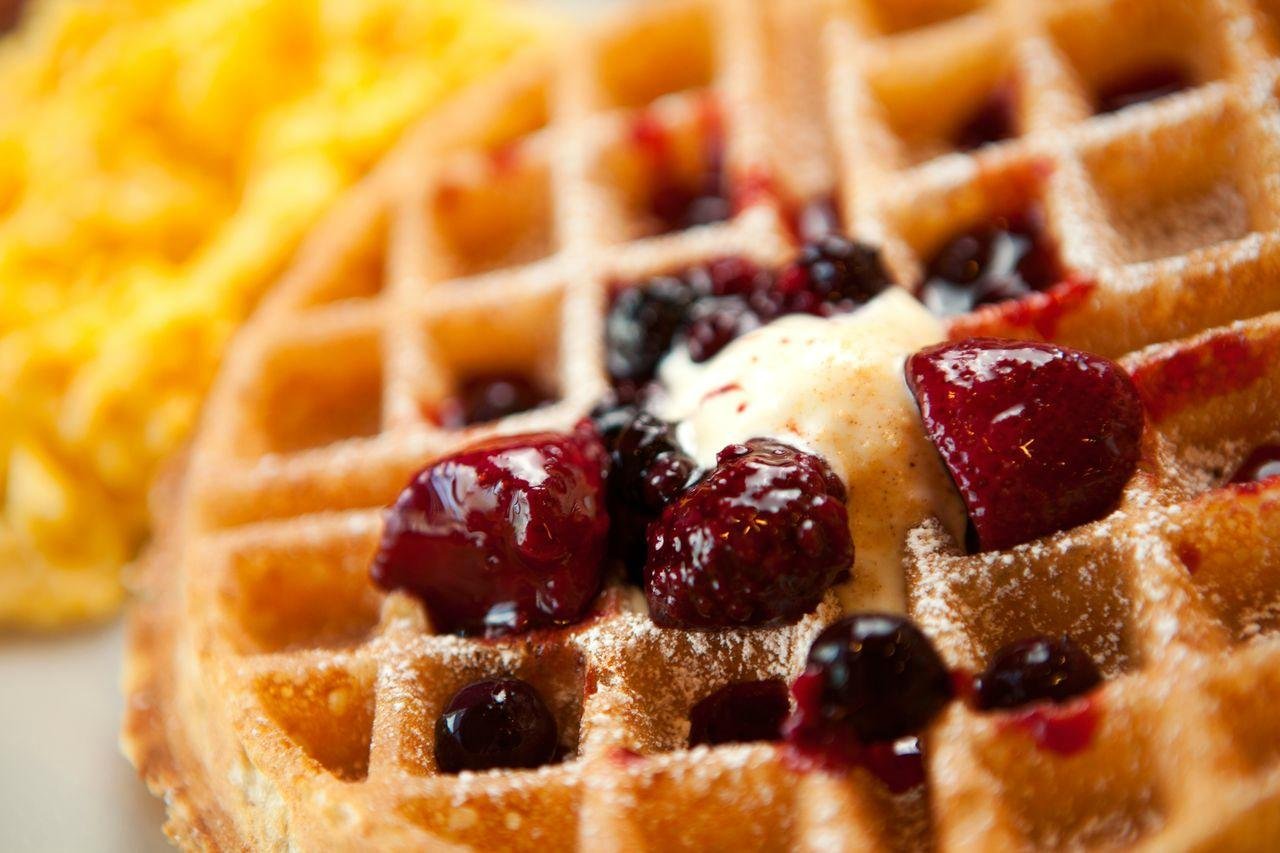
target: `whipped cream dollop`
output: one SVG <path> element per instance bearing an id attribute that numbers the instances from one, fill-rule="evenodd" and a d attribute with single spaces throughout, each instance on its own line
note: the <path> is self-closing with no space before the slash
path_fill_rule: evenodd
<path id="1" fill-rule="evenodd" d="M 855 548 L 853 579 L 841 592 L 845 609 L 904 610 L 903 549 L 908 531 L 928 517 L 938 517 L 955 536 L 963 534 L 964 508 L 924 428 L 902 373 L 907 355 L 945 339 L 943 324 L 905 291 L 892 287 L 855 312 L 828 319 L 805 315 L 790 315 L 741 337 L 704 364 L 694 364 L 682 348 L 665 358 L 659 373 L 668 395 L 656 405 L 658 415 L 677 423 L 678 436 L 688 452 L 703 466 L 713 466 L 717 452 L 728 444 L 768 436 L 823 457 L 844 482 L 849 492 L 849 517 Z"/>

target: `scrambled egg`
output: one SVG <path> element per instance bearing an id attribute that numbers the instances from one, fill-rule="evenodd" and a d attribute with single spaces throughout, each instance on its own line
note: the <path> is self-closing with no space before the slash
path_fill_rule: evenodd
<path id="1" fill-rule="evenodd" d="M 146 534 L 145 496 L 158 467 L 186 439 L 228 338 L 324 208 L 382 154 L 411 120 L 536 37 L 536 22 L 493 0 L 40 0 L 22 30 L 0 49 L 0 282 L 0 625 L 50 626 L 109 613 L 120 601 L 119 568 L 132 557 Z"/>

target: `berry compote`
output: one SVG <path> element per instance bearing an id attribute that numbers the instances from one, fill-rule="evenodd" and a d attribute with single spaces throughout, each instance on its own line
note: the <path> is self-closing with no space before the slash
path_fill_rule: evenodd
<path id="1" fill-rule="evenodd" d="M 778 740 L 781 728 L 790 708 L 788 688 L 782 680 L 773 680 L 742 682 L 726 685 L 698 702 L 690 712 L 689 746 Z"/>
<path id="2" fill-rule="evenodd" d="M 605 452 L 593 427 L 586 421 L 571 434 L 520 435 L 490 440 L 438 461 L 419 472 L 387 513 L 380 546 L 371 567 L 371 578 L 385 589 L 404 589 L 422 600 L 437 631 L 489 637 L 573 622 L 581 617 L 600 588 L 608 528 L 604 491 Z"/>
<path id="3" fill-rule="evenodd" d="M 942 316 L 962 314 L 984 305 L 999 303 L 1047 290 L 1065 277 L 1055 246 L 1045 231 L 1042 211 L 1037 205 L 1032 205 L 1014 214 L 998 216 L 987 222 L 953 236 L 936 251 L 926 265 L 925 278 L 920 290 L 920 298 L 931 311 Z"/>
<path id="4" fill-rule="evenodd" d="M 744 444 L 729 445 L 719 453 L 715 469 L 666 508 L 649 529 L 649 547 L 645 573 L 645 589 L 652 620 L 662 628 L 706 629 L 791 623 L 816 607 L 826 589 L 848 576 L 854 558 L 843 484 L 823 459 L 770 439 L 754 439 Z"/>
<path id="5" fill-rule="evenodd" d="M 557 727 L 554 719 L 542 698 L 530 684 L 514 677 L 474 682 L 458 691 L 450 700 L 435 725 L 435 755 L 438 768 L 444 773 L 455 773 L 465 770 L 476 771 L 499 768 L 533 768 L 549 763 L 557 751 Z"/>
<path id="6" fill-rule="evenodd" d="M 969 151 L 1013 137 L 1015 133 L 1015 87 L 1010 83 L 1005 83 L 992 90 L 956 130 L 953 135 L 952 142 L 955 148 L 962 151 Z"/>
<path id="7" fill-rule="evenodd" d="M 445 429 L 459 429 L 468 426 L 490 422 L 539 407 L 549 402 L 549 397 L 538 384 L 522 374 L 513 373 L 476 376 L 463 381 L 454 396 L 443 401 L 436 411 L 436 421 Z"/>
<path id="8" fill-rule="evenodd" d="M 1056 637 L 1042 636 L 1029 637 L 1006 646 L 997 652 L 976 682 L 975 705 L 984 710 L 1013 708 L 1041 701 L 1061 703 L 1090 691 L 1103 680 L 1092 658 L 1067 636 Z"/>
<path id="9" fill-rule="evenodd" d="M 978 338 L 932 346 L 909 357 L 906 368 L 907 382 L 919 405 L 923 423 L 961 495 L 980 550 L 1001 550 L 1101 518 L 1114 509 L 1138 462 L 1144 419 L 1142 402 L 1132 380 L 1120 366 L 1108 359 L 1048 343 Z"/>

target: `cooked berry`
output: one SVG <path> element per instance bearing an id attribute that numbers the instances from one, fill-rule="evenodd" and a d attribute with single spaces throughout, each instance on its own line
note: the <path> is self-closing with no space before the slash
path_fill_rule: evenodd
<path id="1" fill-rule="evenodd" d="M 812 243 L 833 234 L 838 234 L 841 228 L 840 214 L 835 198 L 828 196 L 814 199 L 804 204 L 794 211 L 791 223 L 791 229 L 795 237 L 802 243 Z"/>
<path id="2" fill-rule="evenodd" d="M 581 617 L 599 589 L 608 528 L 603 491 L 604 451 L 592 427 L 586 423 L 570 435 L 538 434 L 496 438 L 434 463 L 418 474 L 388 511 L 380 547 L 370 570 L 373 580 L 386 589 L 404 589 L 422 599 L 437 630 L 472 635 L 497 636 L 544 626 L 567 624 Z"/>
<path id="3" fill-rule="evenodd" d="M 894 740 L 921 732 L 953 698 L 951 676 L 930 641 L 910 621 L 898 615 L 867 613 L 845 617 L 820 633 L 810 649 L 806 668 L 792 690 L 798 706 L 787 726 L 789 740 L 803 748 L 843 751 L 847 756 L 858 756 L 863 745 Z"/>
<path id="4" fill-rule="evenodd" d="M 1096 99 L 1096 113 L 1101 114 L 1114 112 L 1138 104 L 1158 99 L 1192 87 L 1195 81 L 1185 69 L 1176 65 L 1163 65 L 1138 69 L 1114 80 L 1099 89 Z"/>
<path id="5" fill-rule="evenodd" d="M 729 220 L 734 213 L 724 166 L 723 145 L 721 140 L 713 134 L 706 142 L 701 173 L 692 181 L 678 174 L 669 143 L 649 149 L 653 158 L 652 191 L 650 198 L 650 212 L 660 224 L 662 234 Z"/>
<path id="6" fill-rule="evenodd" d="M 624 288 L 616 294 L 606 321 L 606 340 L 608 368 L 613 381 L 645 382 L 654 378 L 659 363 L 672 347 L 673 340 L 685 324 L 688 311 L 697 294 L 680 278 L 675 276 L 657 276 L 641 284 Z"/>
<path id="7" fill-rule="evenodd" d="M 921 299 L 930 310 L 939 315 L 948 316 L 968 312 L 979 306 L 1020 298 L 1034 292 L 1046 290 L 1062 279 L 1064 274 L 1052 242 L 1044 232 L 1043 217 L 1038 208 L 1034 206 L 1015 216 L 1000 217 L 952 237 L 938 250 L 927 264 Z"/>
<path id="8" fill-rule="evenodd" d="M 769 439 L 756 439 L 722 449 L 710 474 L 670 505 L 650 527 L 645 591 L 653 621 L 661 627 L 708 628 L 788 623 L 814 608 L 827 588 L 848 574 L 853 558 L 843 484 L 822 459 Z"/>
<path id="9" fill-rule="evenodd" d="M 977 679 L 976 696 L 978 707 L 984 709 L 1007 709 L 1041 701 L 1063 702 L 1090 690 L 1101 682 L 1101 676 L 1093 660 L 1068 637 L 1064 635 L 1060 637 L 1038 636 L 1024 639 L 1008 645 L 997 652 L 986 669 Z"/>
<path id="10" fill-rule="evenodd" d="M 610 553 L 622 561 L 632 578 L 640 584 L 647 553 L 647 528 L 665 507 L 683 493 L 697 473 L 696 463 L 678 447 L 672 425 L 631 406 L 599 413 L 596 418 L 609 451 L 610 465 L 607 488 L 610 523 Z"/>
<path id="11" fill-rule="evenodd" d="M 537 384 L 519 373 L 473 377 L 462 383 L 455 396 L 446 400 L 438 409 L 437 418 L 440 425 L 446 428 L 455 429 L 470 425 L 490 422 L 518 413 L 536 408 L 548 402 L 548 397 Z"/>
<path id="12" fill-rule="evenodd" d="M 805 245 L 795 261 L 780 274 L 777 287 L 784 297 L 784 309 L 779 313 L 808 313 L 826 316 L 851 310 L 869 301 L 891 285 L 891 281 L 876 249 L 833 234 L 829 234 Z"/>
<path id="13" fill-rule="evenodd" d="M 690 321 L 685 337 L 691 359 L 698 363 L 708 360 L 737 338 L 763 325 L 762 319 L 752 308 L 746 299 L 737 296 L 703 298 L 697 301 L 690 312 Z"/>
<path id="14" fill-rule="evenodd" d="M 736 256 L 727 256 L 712 261 L 704 266 L 695 267 L 686 274 L 685 279 L 697 293 L 715 296 L 737 296 L 748 297 L 752 294 L 772 287 L 772 275 L 747 259 Z"/>
<path id="15" fill-rule="evenodd" d="M 1256 448 L 1242 464 L 1233 476 L 1231 482 L 1236 483 L 1258 482 L 1273 477 L 1280 476 L 1280 446 L 1274 445 L 1264 445 Z"/>
<path id="16" fill-rule="evenodd" d="M 1101 357 L 1047 343 L 985 339 L 973 339 L 929 347 L 907 359 L 907 382 L 918 403 L 925 428 L 944 461 L 964 501 L 979 544 L 983 550 L 1003 549 L 1098 519 L 1113 510 L 1137 465 L 1144 420 L 1142 404 L 1132 380 L 1119 365 Z"/>
<path id="17" fill-rule="evenodd" d="M 735 683 L 721 688 L 698 702 L 690 712 L 689 746 L 777 740 L 780 735 L 781 726 L 789 711 L 788 689 L 785 683 L 777 679 Z"/>
<path id="18" fill-rule="evenodd" d="M 534 768 L 550 762 L 556 752 L 557 730 L 555 721 L 543 700 L 531 685 L 514 677 L 473 682 L 460 690 L 449 701 L 435 725 L 435 755 L 438 768 L 444 773 L 455 773 L 465 770 L 477 771 L 498 768 Z"/>
<path id="19" fill-rule="evenodd" d="M 957 149 L 967 151 L 1010 138 L 1015 135 L 1014 120 L 1015 92 L 1012 85 L 1004 84 L 994 89 L 956 131 L 953 137 L 953 144 Z"/>

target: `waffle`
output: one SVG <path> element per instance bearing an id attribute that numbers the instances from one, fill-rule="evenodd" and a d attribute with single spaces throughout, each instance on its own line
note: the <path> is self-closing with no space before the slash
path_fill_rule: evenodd
<path id="1" fill-rule="evenodd" d="M 185 848 L 798 849 L 1048 848 L 1271 849 L 1280 841 L 1280 486 L 1224 483 L 1252 447 L 1280 439 L 1280 312 L 1280 207 L 1279 8 L 1225 0 L 982 3 L 971 0 L 848 3 L 709 1 L 652 4 L 543 55 L 528 56 L 410 136 L 322 225 L 232 349 L 183 472 L 156 495 L 161 535 L 138 573 L 127 676 L 126 751 L 169 808 L 168 833 Z M 1102 520 L 1006 551 L 968 556 L 936 521 L 913 529 L 905 546 L 906 608 L 953 667 L 976 670 L 1004 643 L 1034 633 L 1069 632 L 1099 664 L 1107 681 L 1090 702 L 1098 724 L 1091 746 L 1069 757 L 1036 747 L 1026 728 L 955 702 L 924 736 L 927 784 L 896 796 L 860 768 L 844 774 L 797 771 L 775 743 L 686 748 L 690 706 L 727 681 L 798 675 L 812 637 L 840 614 L 835 593 L 793 627 L 697 633 L 654 628 L 637 589 L 612 584 L 580 625 L 486 642 L 436 634 L 413 598 L 380 592 L 367 580 L 385 506 L 425 462 L 487 434 L 568 428 L 604 393 L 603 318 L 610 286 L 726 254 L 775 265 L 794 255 L 795 209 L 807 199 L 834 198 L 849 235 L 880 246 L 898 282 L 919 282 L 923 259 L 948 235 L 985 217 L 1031 186 L 1071 277 L 1051 290 L 953 319 L 951 334 L 1046 338 L 1122 359 L 1148 406 L 1142 461 L 1117 510 Z M 541 769 L 443 775 L 434 767 L 431 728 L 449 695 L 473 679 L 503 674 L 533 683 L 556 716 L 567 758 Z M 634 149 L 637 120 L 666 127 L 680 167 L 697 171 L 708 134 L 721 134 L 738 209 L 731 221 L 655 237 L 643 200 L 654 166 Z M 434 428 L 428 413 L 467 377 L 500 368 L 533 374 L 558 393 L 555 404 L 462 432 Z M 1096 87 L 1138 63 L 1182 61 L 1199 84 L 1176 95 L 1095 118 Z M 1002 85 L 1013 95 L 1016 138 L 969 153 L 948 150 L 946 139 L 960 117 Z"/>

